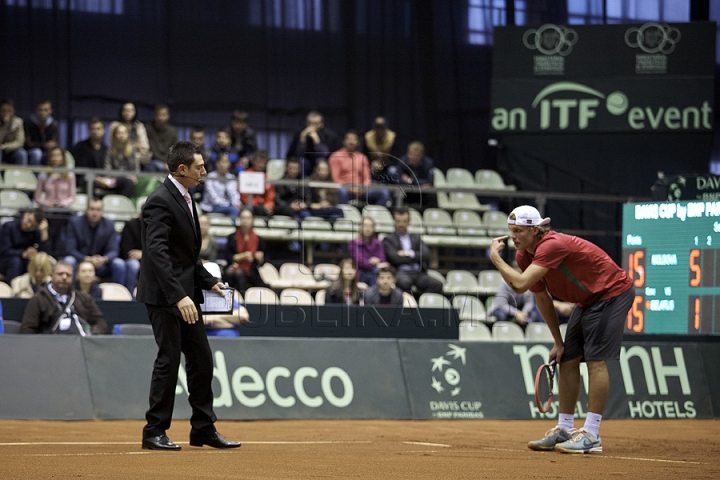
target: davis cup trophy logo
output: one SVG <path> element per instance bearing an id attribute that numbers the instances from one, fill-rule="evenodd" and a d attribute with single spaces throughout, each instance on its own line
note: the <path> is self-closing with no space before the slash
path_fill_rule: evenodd
<path id="1" fill-rule="evenodd" d="M 452 344 L 448 344 L 449 350 L 442 355 L 430 359 L 431 369 L 431 379 L 430 386 L 434 391 L 429 407 L 433 418 L 444 419 L 476 419 L 485 418 L 482 409 L 482 404 L 478 396 L 476 385 L 472 385 L 464 392 L 461 386 L 461 373 L 466 365 L 466 358 L 467 348 Z M 469 370 L 470 379 L 473 370 Z"/>
<path id="2" fill-rule="evenodd" d="M 433 373 L 431 386 L 438 393 L 449 392 L 452 397 L 459 395 L 461 391 L 460 381 L 461 377 L 458 369 L 466 364 L 466 348 L 460 347 L 449 343 L 450 351 L 441 356 L 431 359 L 432 366 L 431 370 Z"/>

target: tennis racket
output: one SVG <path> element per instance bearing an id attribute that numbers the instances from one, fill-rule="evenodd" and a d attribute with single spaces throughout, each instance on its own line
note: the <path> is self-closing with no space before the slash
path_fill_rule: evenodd
<path id="1" fill-rule="evenodd" d="M 535 382 L 535 399 L 538 409 L 543 413 L 547 413 L 551 407 L 553 399 L 553 388 L 556 365 L 554 360 L 548 364 L 541 365 L 537 371 Z"/>

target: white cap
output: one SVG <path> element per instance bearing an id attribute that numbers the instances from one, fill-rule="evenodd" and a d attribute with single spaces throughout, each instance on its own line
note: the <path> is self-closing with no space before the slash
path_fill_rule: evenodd
<path id="1" fill-rule="evenodd" d="M 508 216 L 508 225 L 537 226 L 548 225 L 551 220 L 549 217 L 543 218 L 542 217 L 537 209 L 528 205 L 524 205 L 514 209 Z"/>

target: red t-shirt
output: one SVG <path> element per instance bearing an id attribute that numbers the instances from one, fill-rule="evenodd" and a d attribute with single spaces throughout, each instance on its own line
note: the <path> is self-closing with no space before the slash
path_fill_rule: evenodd
<path id="1" fill-rule="evenodd" d="M 518 251 L 515 257 L 519 266 L 524 272 L 531 263 L 549 269 L 545 276 L 529 289 L 533 292 L 540 292 L 546 289 L 554 296 L 565 301 L 576 303 L 582 307 L 586 307 L 600 301 L 620 295 L 632 286 L 632 280 L 602 249 L 590 242 L 578 237 L 550 231 L 544 234 L 536 247 L 534 255 L 526 251 Z"/>

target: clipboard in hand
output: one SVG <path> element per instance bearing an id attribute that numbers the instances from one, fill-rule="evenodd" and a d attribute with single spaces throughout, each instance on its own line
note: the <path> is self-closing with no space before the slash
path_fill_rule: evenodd
<path id="1" fill-rule="evenodd" d="M 202 305 L 200 306 L 202 311 L 209 314 L 223 314 L 232 313 L 233 309 L 234 289 L 226 286 L 227 287 L 222 287 L 223 297 L 211 291 L 203 290 L 204 301 Z"/>

